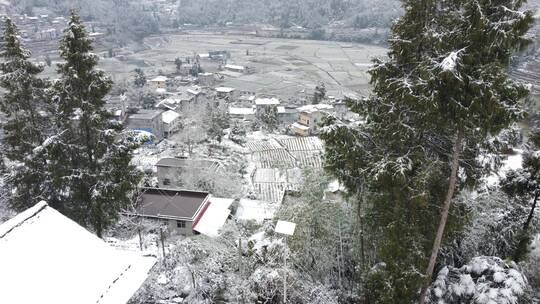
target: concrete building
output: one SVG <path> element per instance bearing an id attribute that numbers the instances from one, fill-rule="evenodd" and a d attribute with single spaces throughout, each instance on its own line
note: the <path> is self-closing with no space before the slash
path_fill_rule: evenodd
<path id="1" fill-rule="evenodd" d="M 186 236 L 198 234 L 203 234 L 210 237 L 215 237 L 219 235 L 219 231 L 227 220 L 231 212 L 230 208 L 235 199 L 220 198 L 214 197 L 205 192 L 152 188 L 144 188 L 138 202 L 138 207 L 134 215 L 163 222 L 168 226 L 168 230 L 173 234 L 177 234 Z"/>
<path id="2" fill-rule="evenodd" d="M 244 66 L 228 64 L 223 67 L 224 70 L 239 73 L 244 74 L 249 72 L 250 70 L 250 69 Z"/>
<path id="3" fill-rule="evenodd" d="M 215 85 L 216 81 L 215 75 L 212 73 L 200 73 L 198 76 L 198 81 L 199 85 L 203 86 L 207 86 L 210 87 Z"/>
<path id="4" fill-rule="evenodd" d="M 164 138 L 164 133 L 162 116 L 163 110 L 150 110 L 142 109 L 136 113 L 128 115 L 127 122 L 127 128 L 134 130 L 143 131 L 151 133 L 155 136 L 158 141 Z"/>
<path id="5" fill-rule="evenodd" d="M 237 107 L 229 107 L 229 115 L 231 119 L 255 120 L 255 108 L 253 107 L 247 107 L 243 108 Z"/>
<path id="6" fill-rule="evenodd" d="M 278 107 L 280 104 L 280 100 L 276 98 L 272 97 L 273 98 L 255 98 L 256 116 L 260 115 L 264 113 L 269 109 L 274 107 Z"/>
<path id="7" fill-rule="evenodd" d="M 303 136 L 309 136 L 311 135 L 310 128 L 297 122 L 296 122 L 291 125 L 291 129 L 296 135 Z"/>
<path id="8" fill-rule="evenodd" d="M 150 80 L 149 81 L 149 82 L 152 88 L 157 89 L 165 89 L 166 87 L 166 83 L 168 79 L 166 76 L 158 76 Z"/>
<path id="9" fill-rule="evenodd" d="M 301 107 L 297 109 L 299 112 L 298 121 L 291 126 L 294 133 L 301 136 L 307 136 L 312 135 L 316 133 L 318 128 L 318 124 L 320 123 L 322 118 L 329 112 L 333 112 L 333 106 L 326 104 L 318 104 L 314 105 L 308 105 Z"/>
<path id="10" fill-rule="evenodd" d="M 217 87 L 215 89 L 218 98 L 227 99 L 230 101 L 233 101 L 237 96 L 237 91 L 235 88 L 227 87 Z"/>
<path id="11" fill-rule="evenodd" d="M 278 117 L 280 124 L 285 125 L 289 125 L 297 121 L 298 115 L 298 111 L 297 109 L 293 107 L 283 106 L 279 106 L 277 107 L 278 113 Z"/>
<path id="12" fill-rule="evenodd" d="M 179 130 L 180 126 L 180 114 L 176 112 L 171 110 L 168 110 L 162 113 L 162 115 L 164 137 L 167 138 L 172 134 Z"/>
<path id="13" fill-rule="evenodd" d="M 205 192 L 188 191 L 156 188 L 144 188 L 141 195 L 139 196 L 138 207 L 136 211 L 136 215 L 142 217 L 162 221 L 168 226 L 168 230 L 174 234 L 178 234 L 187 236 L 197 234 L 194 229 L 209 205 L 209 194 Z"/>

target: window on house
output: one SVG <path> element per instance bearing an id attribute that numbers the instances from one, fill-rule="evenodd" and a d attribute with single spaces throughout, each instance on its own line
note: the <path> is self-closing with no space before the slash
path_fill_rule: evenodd
<path id="1" fill-rule="evenodd" d="M 163 181 L 163 185 L 167 186 L 171 184 L 171 180 L 167 178 L 166 177 Z"/>
<path id="2" fill-rule="evenodd" d="M 187 222 L 183 221 L 178 220 L 177 223 L 177 228 L 186 228 L 186 223 Z"/>

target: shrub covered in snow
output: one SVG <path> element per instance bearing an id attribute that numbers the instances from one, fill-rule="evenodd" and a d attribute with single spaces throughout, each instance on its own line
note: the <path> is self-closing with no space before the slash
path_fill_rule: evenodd
<path id="1" fill-rule="evenodd" d="M 495 257 L 481 256 L 474 258 L 467 264 L 460 268 L 456 268 L 449 266 L 440 270 L 436 279 L 431 286 L 429 290 L 429 303 L 437 304 L 456 303 L 487 304 L 493 304 L 497 303 L 512 304 L 523 303 L 524 298 L 529 287 L 526 277 L 520 271 L 514 262 L 507 263 L 499 258 Z"/>

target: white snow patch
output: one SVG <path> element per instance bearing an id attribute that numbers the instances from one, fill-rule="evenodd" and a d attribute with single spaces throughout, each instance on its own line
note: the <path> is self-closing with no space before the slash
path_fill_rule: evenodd
<path id="1" fill-rule="evenodd" d="M 498 172 L 487 177 L 486 181 L 489 186 L 493 186 L 497 184 L 500 180 L 500 179 L 505 177 L 506 173 L 512 170 L 516 170 L 522 168 L 523 154 L 522 156 L 523 150 L 515 150 L 517 154 L 510 155 L 502 162 L 502 166 Z"/>
<path id="2" fill-rule="evenodd" d="M 180 117 L 180 114 L 174 111 L 170 110 L 169 110 L 162 113 L 162 119 L 163 123 L 168 124 L 172 123 L 172 122 Z"/>
<path id="3" fill-rule="evenodd" d="M 445 58 L 443 60 L 440 64 L 440 66 L 443 70 L 448 71 L 454 71 L 457 64 L 458 57 L 459 53 L 459 51 L 457 52 L 452 52 Z"/>
<path id="4" fill-rule="evenodd" d="M 241 199 L 236 213 L 236 217 L 241 220 L 253 220 L 261 224 L 264 220 L 272 219 L 274 215 L 278 208 L 278 206 L 268 202 L 256 200 Z"/>

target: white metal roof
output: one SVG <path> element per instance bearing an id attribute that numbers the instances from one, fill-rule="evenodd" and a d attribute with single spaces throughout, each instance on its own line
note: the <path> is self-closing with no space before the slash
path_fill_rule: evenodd
<path id="1" fill-rule="evenodd" d="M 231 107 L 229 107 L 229 114 L 234 115 L 254 115 L 255 113 L 255 109 L 251 107 L 247 108 Z"/>
<path id="2" fill-rule="evenodd" d="M 215 91 L 222 93 L 230 93 L 236 90 L 234 88 L 226 87 L 218 87 L 214 89 L 217 90 Z"/>
<path id="3" fill-rule="evenodd" d="M 102 240 L 50 207 L 45 202 L 41 202 L 6 222 L 0 226 L 0 285 L 3 289 L 0 293 L 0 303 L 20 304 L 31 303 L 50 303 L 69 304 L 74 303 L 87 304 L 126 304 L 147 277 L 150 269 L 155 262 L 154 258 L 142 257 L 136 252 L 121 251 L 111 247 Z"/>
<path id="4" fill-rule="evenodd" d="M 233 199 L 219 198 L 215 197 L 211 197 L 209 200 L 210 203 L 208 207 L 202 215 L 198 223 L 192 229 L 200 233 L 211 237 L 215 237 L 219 235 L 219 230 L 222 228 L 231 212 L 229 208 L 235 200 Z"/>
<path id="5" fill-rule="evenodd" d="M 280 100 L 276 98 L 259 98 L 255 99 L 255 104 L 258 105 L 278 105 L 280 104 Z"/>

